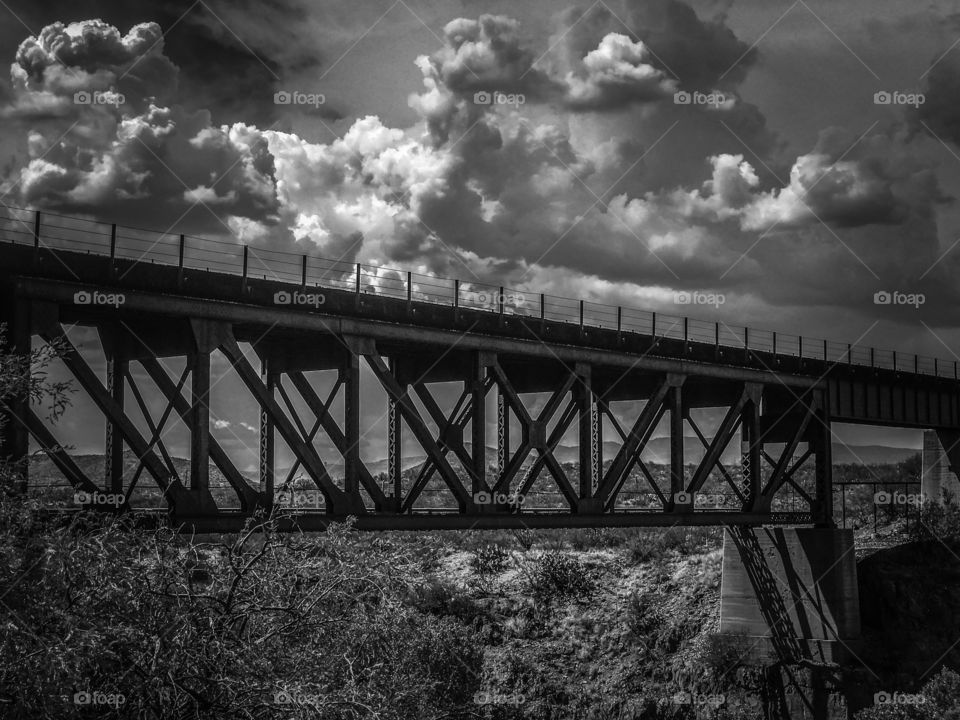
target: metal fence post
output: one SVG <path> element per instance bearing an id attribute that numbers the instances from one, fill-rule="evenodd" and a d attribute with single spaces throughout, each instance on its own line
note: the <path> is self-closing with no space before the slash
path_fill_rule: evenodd
<path id="1" fill-rule="evenodd" d="M 355 273 L 356 271 L 355 287 L 355 291 L 358 295 L 360 293 L 361 273 L 361 264 L 356 262 L 356 266 Z"/>
<path id="2" fill-rule="evenodd" d="M 301 284 L 303 289 L 305 290 L 307 285 L 307 277 L 308 255 L 304 254 L 302 257 L 301 266 Z"/>
<path id="3" fill-rule="evenodd" d="M 584 301 L 581 299 L 579 302 L 579 328 L 581 333 L 583 332 L 584 320 Z"/>
<path id="4" fill-rule="evenodd" d="M 249 249 L 247 245 L 243 246 L 242 287 L 242 289 L 245 293 L 247 289 L 248 263 Z"/>
<path id="5" fill-rule="evenodd" d="M 178 285 L 182 285 L 184 280 L 184 265 L 185 243 L 185 235 L 181 234 L 179 239 L 178 258 Z"/>
<path id="6" fill-rule="evenodd" d="M 498 311 L 501 321 L 504 313 L 504 289 L 502 286 L 499 288 L 498 301 Z"/>

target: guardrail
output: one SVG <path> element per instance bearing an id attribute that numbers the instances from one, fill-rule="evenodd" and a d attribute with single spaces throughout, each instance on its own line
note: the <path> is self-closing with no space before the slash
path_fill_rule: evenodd
<path id="1" fill-rule="evenodd" d="M 0 241 L 40 248 L 96 254 L 138 263 L 164 264 L 181 268 L 232 273 L 245 279 L 262 277 L 309 287 L 326 287 L 511 315 L 524 316 L 664 338 L 713 344 L 719 347 L 773 353 L 779 355 L 958 379 L 958 362 L 924 356 L 736 326 L 626 307 L 609 305 L 504 287 L 429 275 L 380 266 L 346 262 L 182 234 L 134 228 L 48 212 L 0 205 Z"/>

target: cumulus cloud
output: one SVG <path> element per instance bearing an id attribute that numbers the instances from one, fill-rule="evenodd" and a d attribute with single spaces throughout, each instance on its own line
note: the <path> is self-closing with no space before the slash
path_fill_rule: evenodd
<path id="1" fill-rule="evenodd" d="M 582 78 L 570 73 L 567 77 L 567 103 L 571 108 L 600 110 L 621 107 L 633 102 L 655 101 L 672 95 L 677 90 L 677 83 L 662 70 L 654 67 L 647 47 L 640 41 L 634 42 L 626 35 L 611 33 L 603 38 L 597 48 L 586 54 L 581 63 L 587 75 Z"/>
<path id="2" fill-rule="evenodd" d="M 68 24 L 54 23 L 21 44 L 12 69 L 13 101 L 6 112 L 18 116 L 45 113 L 48 121 L 31 132 L 28 145 L 29 161 L 18 177 L 23 202 L 76 213 L 112 208 L 120 220 L 135 217 L 138 222 L 166 223 L 192 214 L 195 227 L 210 228 L 229 215 L 269 221 L 278 212 L 272 160 L 260 131 L 244 125 L 213 127 L 208 110 L 188 111 L 181 106 L 166 103 L 177 83 L 177 68 L 162 54 L 163 40 L 159 26 L 151 22 L 134 26 L 126 35 L 97 19 Z"/>

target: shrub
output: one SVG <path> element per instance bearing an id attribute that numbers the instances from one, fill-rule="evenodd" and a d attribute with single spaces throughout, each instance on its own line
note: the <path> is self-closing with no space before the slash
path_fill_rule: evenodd
<path id="1" fill-rule="evenodd" d="M 595 583 L 580 560 L 568 554 L 557 552 L 543 553 L 535 561 L 527 579 L 529 591 L 533 597 L 549 602 L 554 600 L 579 598 L 587 595 L 595 589 Z"/>
<path id="2" fill-rule="evenodd" d="M 662 622 L 661 602 L 657 595 L 648 591 L 634 592 L 628 597 L 625 610 L 625 620 L 628 628 L 634 635 L 640 637 L 648 633 Z"/>
<path id="3" fill-rule="evenodd" d="M 476 551 L 471 559 L 471 565 L 476 572 L 481 575 L 491 575 L 500 573 L 507 567 L 509 560 L 509 555 L 506 550 L 499 545 L 495 544 L 490 544 L 481 547 Z"/>
<path id="4" fill-rule="evenodd" d="M 712 549 L 720 546 L 720 531 L 716 528 L 682 527 L 671 527 L 664 530 L 654 531 L 641 530 L 627 542 L 627 551 L 631 562 L 638 563 L 664 559 L 672 550 L 682 554 Z"/>
<path id="5" fill-rule="evenodd" d="M 935 539 L 945 542 L 955 543 L 960 541 L 960 508 L 953 499 L 948 497 L 943 503 L 936 501 L 928 501 L 922 507 L 920 516 L 921 522 L 915 523 L 910 528 L 911 539 L 918 540 L 928 540 Z"/>
<path id="6" fill-rule="evenodd" d="M 519 528 L 512 531 L 513 536 L 520 548 L 526 552 L 531 549 L 535 541 L 534 532 L 528 528 Z"/>
<path id="7" fill-rule="evenodd" d="M 920 703 L 893 703 L 879 704 L 858 712 L 856 716 L 856 720 L 960 720 L 960 674 L 947 668 L 943 668 L 940 673 L 931 679 L 919 692 L 925 701 Z"/>

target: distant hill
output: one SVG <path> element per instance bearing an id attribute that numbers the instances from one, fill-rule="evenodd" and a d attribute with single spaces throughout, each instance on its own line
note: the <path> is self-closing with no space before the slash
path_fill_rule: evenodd
<path id="1" fill-rule="evenodd" d="M 915 448 L 878 445 L 848 445 L 833 443 L 833 460 L 835 464 L 897 464 L 920 452 Z M 31 462 L 31 475 L 35 482 L 64 482 L 49 457 L 37 456 Z M 670 450 L 668 437 L 650 440 L 643 456 L 647 462 L 669 465 Z M 104 459 L 102 455 L 86 454 L 72 456 L 79 467 L 91 478 L 103 477 Z M 576 446 L 560 445 L 554 453 L 560 463 L 574 463 L 579 461 L 579 451 Z M 686 437 L 685 442 L 685 457 L 690 461 L 702 455 L 703 447 L 697 438 Z M 367 467 L 373 475 L 388 472 L 388 459 L 366 461 Z M 403 470 L 419 467 L 426 459 L 425 454 L 403 456 Z M 619 444 L 609 441 L 604 443 L 604 460 L 608 462 L 614 459 L 619 449 Z M 227 483 L 220 472 L 211 463 L 211 487 L 226 487 Z M 739 450 L 735 446 L 727 449 L 721 461 L 730 465 L 739 461 Z M 175 456 L 172 461 L 182 477 L 189 474 L 189 461 Z M 129 454 L 125 456 L 125 474 L 129 477 L 137 467 L 136 457 Z M 328 469 L 335 476 L 342 472 L 343 462 L 327 462 Z M 496 448 L 487 446 L 487 463 L 494 464 L 496 457 Z M 145 488 L 153 485 L 145 471 L 142 475 Z M 453 459 L 452 453 L 447 456 Z"/>

